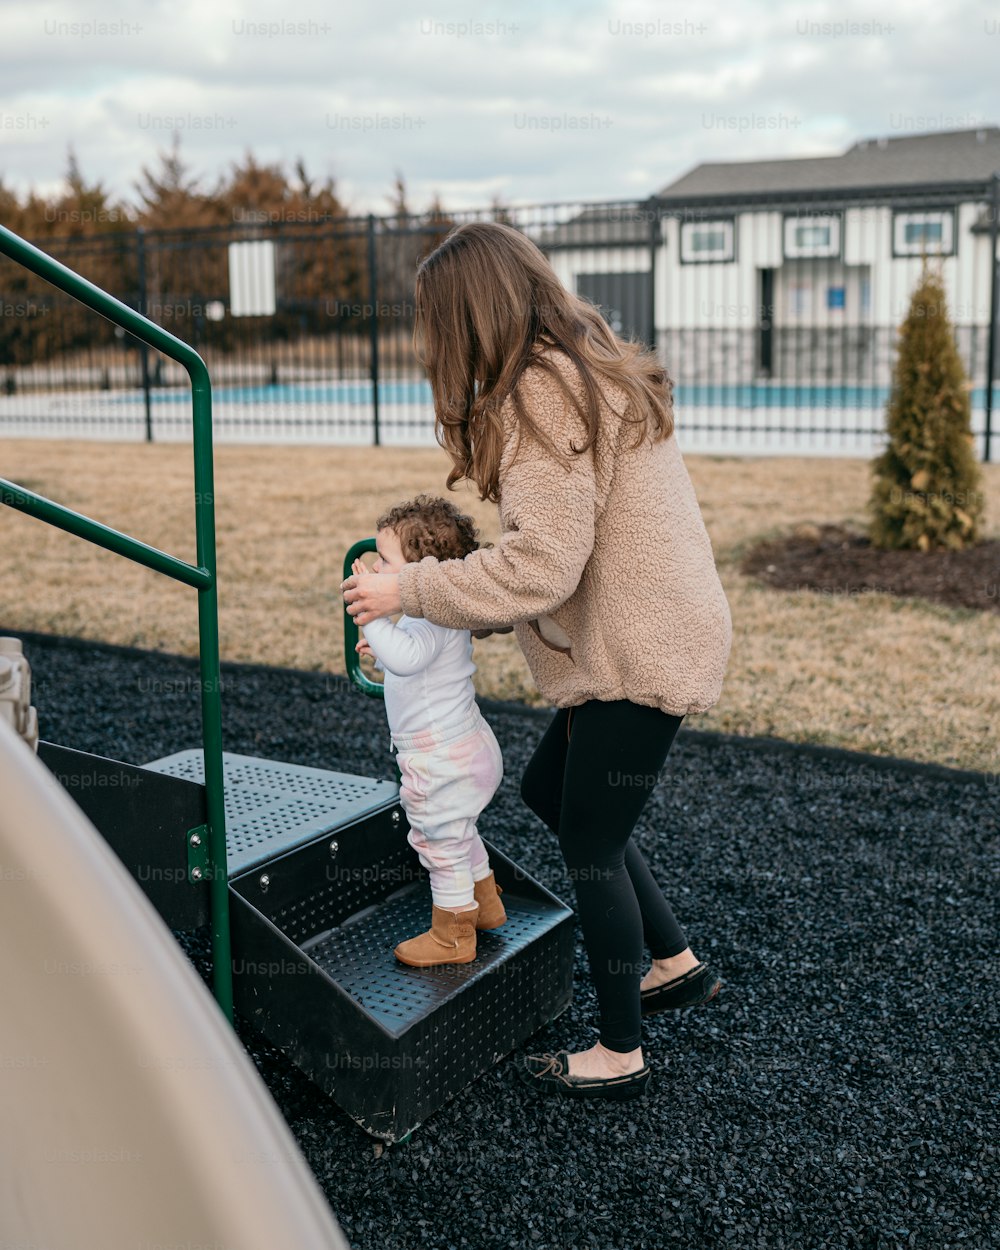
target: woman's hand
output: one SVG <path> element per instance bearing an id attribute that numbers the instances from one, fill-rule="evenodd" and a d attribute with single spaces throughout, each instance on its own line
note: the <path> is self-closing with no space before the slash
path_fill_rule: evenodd
<path id="1" fill-rule="evenodd" d="M 356 572 L 340 584 L 348 612 L 359 626 L 378 618 L 391 616 L 402 611 L 399 588 L 399 574 Z"/>

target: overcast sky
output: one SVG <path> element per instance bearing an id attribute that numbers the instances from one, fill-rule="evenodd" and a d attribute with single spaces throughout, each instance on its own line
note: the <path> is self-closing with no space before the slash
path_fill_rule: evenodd
<path id="1" fill-rule="evenodd" d="M 130 0 L 0 0 L 0 177 L 17 190 L 58 188 L 72 143 L 85 175 L 132 201 L 134 179 L 179 130 L 184 155 L 208 185 L 249 147 L 259 159 L 292 161 L 301 154 L 314 175 L 330 176 L 355 211 L 384 211 L 394 173 L 403 172 L 414 209 L 425 208 L 436 191 L 451 209 L 489 203 L 495 193 L 511 204 L 650 195 L 700 162 L 838 153 L 859 138 L 1000 123 L 1000 6 L 967 0 L 871 0 L 867 3 L 787 3 L 782 0 L 615 2 L 596 0 L 534 0 L 493 5 L 379 0 L 321 3 L 304 0 Z"/>

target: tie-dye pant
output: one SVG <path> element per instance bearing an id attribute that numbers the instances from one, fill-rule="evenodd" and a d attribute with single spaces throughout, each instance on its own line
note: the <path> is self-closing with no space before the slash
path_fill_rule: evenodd
<path id="1" fill-rule="evenodd" d="M 443 732 L 432 730 L 393 736 L 400 776 L 400 801 L 411 827 L 407 838 L 430 877 L 433 902 L 440 907 L 456 909 L 474 901 L 473 883 L 490 875 L 488 854 L 477 829 L 477 819 L 497 791 L 503 777 L 502 752 L 491 728 L 478 710 L 455 728 Z"/>

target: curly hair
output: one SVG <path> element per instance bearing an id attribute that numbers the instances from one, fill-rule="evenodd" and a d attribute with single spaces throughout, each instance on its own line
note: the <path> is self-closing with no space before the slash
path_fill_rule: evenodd
<path id="1" fill-rule="evenodd" d="M 482 546 L 488 547 L 493 544 L 480 544 L 474 521 L 471 517 L 458 511 L 454 504 L 444 498 L 421 494 L 414 498 L 394 506 L 379 516 L 376 522 L 376 530 L 391 529 L 396 535 L 406 562 L 418 561 L 429 554 L 440 560 L 461 558 Z"/>

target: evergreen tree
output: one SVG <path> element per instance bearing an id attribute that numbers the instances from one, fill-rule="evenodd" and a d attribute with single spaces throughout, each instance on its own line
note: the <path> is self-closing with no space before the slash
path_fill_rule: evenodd
<path id="1" fill-rule="evenodd" d="M 397 171 L 394 180 L 393 189 L 391 193 L 385 197 L 389 201 L 391 211 L 390 218 L 397 227 L 404 228 L 410 224 L 411 213 L 408 202 L 407 191 L 404 177 L 401 171 Z"/>
<path id="2" fill-rule="evenodd" d="M 946 309 L 944 285 L 940 273 L 929 271 L 925 257 L 920 278 L 902 327 L 887 414 L 888 446 L 872 463 L 873 484 L 868 506 L 872 519 L 868 534 L 874 547 L 886 549 L 959 549 L 976 543 L 985 499 L 979 487 L 980 472 L 971 435 L 969 389 Z"/>
<path id="3" fill-rule="evenodd" d="M 91 281 L 119 296 L 125 293 L 120 264 L 120 241 L 133 229 L 126 207 L 112 200 L 102 183 L 87 181 L 71 146 L 62 190 L 48 198 L 30 191 L 22 203 L 14 192 L 0 184 L 0 217 L 10 229 L 42 247 Z M 97 343 L 113 342 L 113 327 L 77 302 L 57 295 L 46 281 L 20 266 L 4 263 L 4 304 L 14 310 L 17 315 L 5 317 L 0 330 L 0 362 L 11 364 L 37 363 Z M 91 241 L 83 250 L 72 244 L 84 239 Z"/>
<path id="4" fill-rule="evenodd" d="M 249 149 L 240 163 L 233 163 L 228 179 L 220 185 L 215 195 L 228 205 L 232 222 L 236 224 L 275 224 L 295 219 L 297 198 L 280 163 L 260 164 Z"/>
<path id="5" fill-rule="evenodd" d="M 433 199 L 424 219 L 420 245 L 416 258 L 417 264 L 426 255 L 437 248 L 455 225 L 455 220 L 445 209 L 439 193 L 435 192 Z"/>
<path id="6" fill-rule="evenodd" d="M 227 207 L 216 195 L 203 193 L 199 187 L 200 179 L 193 174 L 182 156 L 179 131 L 173 131 L 170 150 L 158 152 L 159 168 L 152 169 L 142 166 L 142 179 L 134 184 L 139 203 L 138 217 L 140 224 L 150 230 L 191 228 L 227 224 L 229 215 Z"/>
<path id="7" fill-rule="evenodd" d="M 145 248 L 143 301 L 145 309 L 156 321 L 171 317 L 170 330 L 191 342 L 195 320 L 207 302 L 224 299 L 228 286 L 228 260 L 225 248 L 208 246 L 190 247 L 189 242 L 206 238 L 202 228 L 229 224 L 229 207 L 216 193 L 203 191 L 200 181 L 182 156 L 180 134 L 174 130 L 169 150 L 158 149 L 158 165 L 154 168 L 142 167 L 142 178 L 134 184 L 139 203 L 138 222 L 155 240 L 156 232 L 164 230 L 189 232 L 174 237 L 169 247 L 150 242 Z M 218 339 L 225 343 L 231 331 L 227 321 L 219 327 Z M 132 273 L 138 295 L 138 268 L 133 260 Z"/>
<path id="8" fill-rule="evenodd" d="M 297 194 L 300 202 L 308 210 L 304 219 L 310 221 L 336 222 L 344 223 L 349 215 L 347 207 L 343 204 L 337 192 L 335 178 L 328 176 L 320 183 L 307 172 L 304 160 L 300 157 L 296 162 Z"/>
<path id="9" fill-rule="evenodd" d="M 68 167 L 65 177 L 66 191 L 55 207 L 56 232 L 63 236 L 92 235 L 96 233 L 120 232 L 134 228 L 124 207 L 110 201 L 108 193 L 101 182 L 88 183 L 81 170 L 74 150 L 70 147 L 68 155 Z"/>
<path id="10" fill-rule="evenodd" d="M 516 227 L 517 224 L 507 205 L 504 204 L 501 195 L 495 192 L 492 198 L 490 207 L 491 213 L 491 219 L 495 222 Z"/>
<path id="11" fill-rule="evenodd" d="M 309 224 L 308 234 L 315 239 L 314 245 L 301 250 L 299 288 L 303 297 L 311 301 L 309 328 L 325 332 L 337 328 L 344 320 L 343 310 L 363 301 L 368 285 L 366 236 L 350 222 L 348 212 L 337 193 L 335 180 L 329 175 L 320 182 L 307 172 L 304 159 L 300 157 L 295 164 L 296 180 L 294 190 L 297 219 Z"/>

